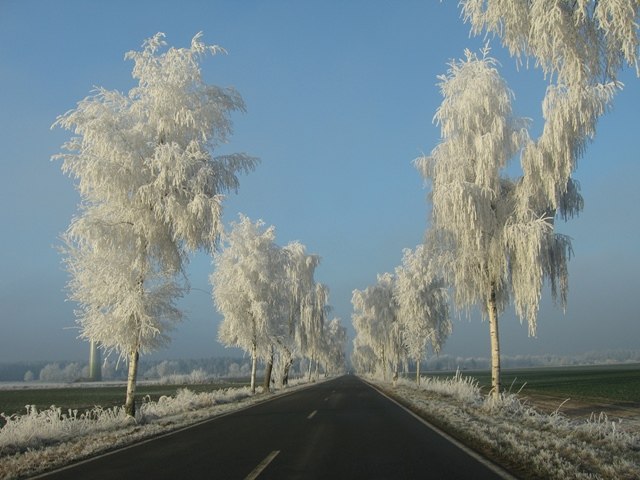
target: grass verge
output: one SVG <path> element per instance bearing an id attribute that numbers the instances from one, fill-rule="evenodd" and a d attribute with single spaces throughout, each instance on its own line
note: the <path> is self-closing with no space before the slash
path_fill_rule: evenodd
<path id="1" fill-rule="evenodd" d="M 34 406 L 38 410 L 44 410 L 54 405 L 63 411 L 72 410 L 77 410 L 81 413 L 99 407 L 106 409 L 123 405 L 126 391 L 126 385 L 102 385 L 98 383 L 89 385 L 46 388 L 20 388 L 0 390 L 0 412 L 6 415 L 25 414 L 27 406 Z M 175 396 L 179 389 L 186 388 L 196 393 L 209 392 L 222 389 L 246 386 L 249 382 L 217 382 L 213 383 L 181 385 L 146 384 L 142 383 L 137 386 L 136 395 L 139 403 L 144 399 L 156 401 L 163 396 Z M 0 418 L 0 427 L 3 422 Z"/>

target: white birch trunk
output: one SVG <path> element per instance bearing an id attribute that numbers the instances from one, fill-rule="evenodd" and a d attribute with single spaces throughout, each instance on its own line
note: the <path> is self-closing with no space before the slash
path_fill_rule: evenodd
<path id="1" fill-rule="evenodd" d="M 382 361 L 383 379 L 386 383 L 387 379 L 387 364 L 384 346 L 382 349 Z"/>
<path id="2" fill-rule="evenodd" d="M 501 373 L 498 320 L 496 301 L 495 287 L 492 285 L 489 299 L 487 307 L 489 318 L 490 337 L 491 345 L 491 361 L 492 387 L 491 393 L 496 399 L 499 395 L 501 390 L 501 381 L 500 377 Z"/>
<path id="3" fill-rule="evenodd" d="M 273 347 L 271 347 L 271 351 L 267 360 L 263 384 L 263 393 L 270 393 L 270 388 L 273 366 L 274 358 Z"/>
<path id="4" fill-rule="evenodd" d="M 392 380 L 393 378 L 393 387 L 397 386 L 397 382 L 399 375 L 399 368 L 400 360 L 398 355 L 394 363 L 394 370 Z"/>
<path id="5" fill-rule="evenodd" d="M 125 405 L 125 413 L 130 416 L 135 417 L 135 412 L 136 408 L 135 403 L 135 397 L 137 374 L 139 355 L 138 349 L 130 353 L 127 386 Z"/>
<path id="6" fill-rule="evenodd" d="M 283 372 L 281 382 L 281 386 L 283 387 L 288 385 L 290 369 L 292 365 L 293 361 L 293 359 L 291 353 L 287 350 L 286 349 L 285 358 L 285 359 L 283 367 Z"/>
<path id="7" fill-rule="evenodd" d="M 315 363 L 314 380 L 315 381 L 319 380 L 318 379 L 319 363 L 319 361 L 316 361 Z"/>
<path id="8" fill-rule="evenodd" d="M 255 343 L 255 341 L 252 345 L 251 358 L 252 358 L 251 381 L 251 386 L 250 386 L 252 395 L 253 394 L 255 394 L 256 373 L 257 367 L 257 347 Z"/>

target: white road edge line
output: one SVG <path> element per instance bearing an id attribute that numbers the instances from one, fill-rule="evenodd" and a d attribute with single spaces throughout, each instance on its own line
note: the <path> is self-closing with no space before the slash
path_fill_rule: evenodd
<path id="1" fill-rule="evenodd" d="M 309 414 L 307 418 L 307 419 L 311 419 L 316 415 L 317 411 L 318 410 L 315 410 Z"/>
<path id="2" fill-rule="evenodd" d="M 249 473 L 249 475 L 243 480 L 255 480 L 262 472 L 275 458 L 280 452 L 279 450 L 275 450 L 270 453 L 262 462 L 255 467 L 253 471 Z"/>
<path id="3" fill-rule="evenodd" d="M 506 480 L 518 480 L 517 478 L 500 466 L 492 462 L 456 439 L 418 415 L 391 397 L 386 394 L 375 386 L 365 380 L 361 379 L 363 382 L 383 396 L 404 410 L 432 430 L 456 446 L 501 477 Z"/>

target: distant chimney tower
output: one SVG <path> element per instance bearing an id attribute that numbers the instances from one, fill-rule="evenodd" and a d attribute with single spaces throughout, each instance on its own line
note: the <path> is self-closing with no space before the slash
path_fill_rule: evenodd
<path id="1" fill-rule="evenodd" d="M 90 345 L 89 370 L 89 380 L 99 382 L 97 381 L 102 381 L 102 375 L 101 370 L 102 364 L 100 351 L 98 347 L 98 342 L 91 340 Z"/>

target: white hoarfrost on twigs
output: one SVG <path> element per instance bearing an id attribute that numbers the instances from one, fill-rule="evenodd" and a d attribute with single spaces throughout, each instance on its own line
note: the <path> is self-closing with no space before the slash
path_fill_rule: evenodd
<path id="1" fill-rule="evenodd" d="M 5 425 L 0 429 L 0 479 L 7 479 L 24 477 L 48 470 L 115 448 L 182 427 L 256 403 L 272 397 L 252 394 L 248 386 L 196 393 L 186 388 L 178 390 L 175 396 L 162 396 L 158 401 L 150 401 L 147 397 L 137 409 L 135 419 L 126 413 L 124 407 L 104 408 L 98 407 L 80 414 L 78 410 L 63 411 L 55 406 L 39 411 L 33 406 L 27 406 L 25 415 L 10 415 L 0 414 Z M 289 381 L 289 388 L 280 392 L 291 392 L 291 387 L 305 384 L 301 378 Z"/>
<path id="2" fill-rule="evenodd" d="M 474 379 L 462 375 L 458 372 L 454 377 L 446 378 L 424 377 L 419 386 L 407 379 L 401 379 L 395 387 L 379 380 L 371 380 L 379 387 L 394 396 L 401 398 L 414 410 L 435 424 L 499 463 L 515 466 L 518 470 L 516 474 L 525 478 L 566 479 L 640 479 L 640 433 L 631 429 L 623 429 L 622 422 L 609 420 L 605 414 L 594 414 L 587 420 L 569 418 L 557 412 L 550 414 L 541 413 L 521 400 L 516 394 L 504 392 L 497 397 L 493 395 L 485 396 Z"/>

